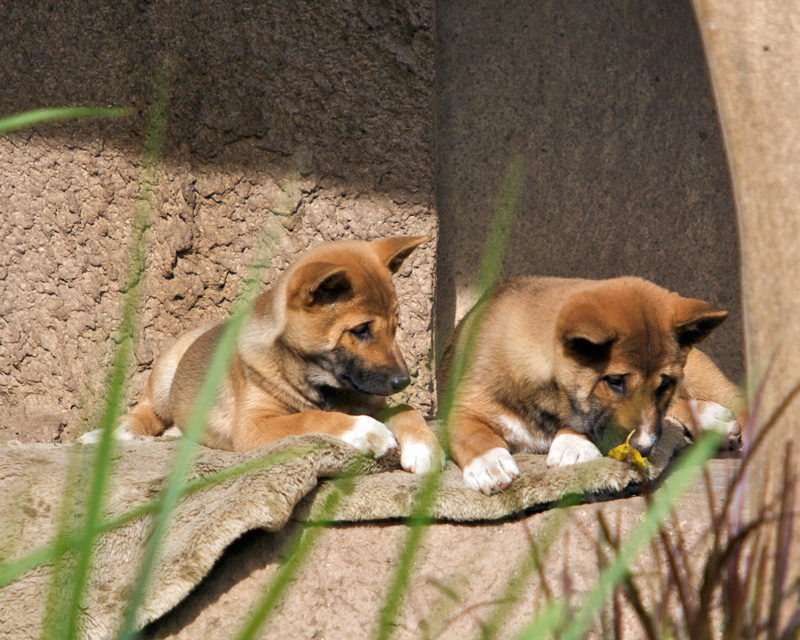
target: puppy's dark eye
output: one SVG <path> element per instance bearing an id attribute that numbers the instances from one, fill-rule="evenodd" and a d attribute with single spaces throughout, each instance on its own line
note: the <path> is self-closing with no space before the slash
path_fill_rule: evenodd
<path id="1" fill-rule="evenodd" d="M 360 340 L 366 340 L 372 337 L 370 326 L 370 323 L 365 323 L 349 330 L 351 334 Z"/>
<path id="2" fill-rule="evenodd" d="M 656 390 L 656 397 L 660 398 L 672 391 L 677 383 L 676 379 L 668 376 L 662 376 L 662 382 Z"/>
<path id="3" fill-rule="evenodd" d="M 621 375 L 608 375 L 603 377 L 603 380 L 608 387 L 615 393 L 620 394 L 624 394 L 626 389 L 625 377 Z"/>

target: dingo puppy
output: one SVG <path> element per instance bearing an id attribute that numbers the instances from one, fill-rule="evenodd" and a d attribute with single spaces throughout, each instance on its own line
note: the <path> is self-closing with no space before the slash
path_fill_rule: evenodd
<path id="1" fill-rule="evenodd" d="M 440 389 L 450 366 L 455 342 L 474 317 L 482 318 L 469 369 L 452 410 L 449 439 L 452 457 L 462 469 L 467 486 L 491 494 L 505 489 L 519 473 L 511 452 L 548 453 L 547 466 L 568 465 L 602 456 L 597 446 L 620 444 L 628 432 L 635 430 L 630 443 L 646 456 L 657 442 L 665 414 L 675 418 L 693 436 L 692 404 L 696 404 L 703 427 L 722 419 L 732 441 L 737 439 L 742 430 L 728 409 L 738 407 L 737 390 L 706 356 L 693 348 L 728 316 L 703 301 L 683 298 L 643 279 L 628 277 L 599 281 L 526 276 L 504 282 L 481 304 L 482 314 L 471 311 L 458 326 L 441 366 Z"/>
<path id="2" fill-rule="evenodd" d="M 384 411 L 386 397 L 404 388 L 409 382 L 408 368 L 394 339 L 398 324 L 399 305 L 391 277 L 425 237 L 393 237 L 370 241 L 345 241 L 325 243 L 305 253 L 272 287 L 259 296 L 249 313 L 238 336 L 238 348 L 208 418 L 203 441 L 207 446 L 237 451 L 250 450 L 291 435 L 322 433 L 336 436 L 363 451 L 380 458 L 399 444 L 402 467 L 410 472 L 423 473 L 441 469 L 445 459 L 437 441 L 420 414 L 406 405 Z M 185 429 L 224 323 L 220 323 L 187 333 L 157 359 L 138 406 L 121 420 L 118 434 L 161 435 L 171 424 Z"/>

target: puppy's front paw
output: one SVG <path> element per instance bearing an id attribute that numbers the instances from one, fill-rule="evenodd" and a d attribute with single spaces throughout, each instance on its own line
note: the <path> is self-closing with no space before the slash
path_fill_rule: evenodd
<path id="1" fill-rule="evenodd" d="M 405 471 L 418 474 L 425 474 L 440 471 L 444 468 L 445 462 L 445 456 L 440 446 L 435 442 L 431 444 L 422 442 L 416 442 L 412 441 L 404 444 L 401 449 L 401 466 Z"/>
<path id="2" fill-rule="evenodd" d="M 382 457 L 397 447 L 396 439 L 390 430 L 382 423 L 368 416 L 361 415 L 353 418 L 353 426 L 347 431 L 340 435 L 340 438 L 363 453 L 372 455 L 376 458 Z"/>
<path id="3" fill-rule="evenodd" d="M 508 450 L 498 447 L 491 450 L 472 460 L 463 470 L 464 483 L 470 488 L 480 491 L 487 495 L 491 495 L 506 489 L 519 474 L 517 466 Z"/>
<path id="4" fill-rule="evenodd" d="M 555 437 L 551 444 L 546 463 L 548 467 L 557 467 L 570 465 L 603 457 L 598 448 L 586 438 L 576 434 L 563 433 Z"/>

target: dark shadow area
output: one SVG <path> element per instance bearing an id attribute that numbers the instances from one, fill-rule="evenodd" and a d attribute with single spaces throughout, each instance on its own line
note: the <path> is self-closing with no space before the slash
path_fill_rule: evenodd
<path id="1" fill-rule="evenodd" d="M 300 149 L 311 150 L 315 170 L 322 175 L 383 190 L 431 188 L 432 123 L 430 102 L 433 80 L 433 62 L 430 7 L 424 2 L 389 0 L 378 2 L 255 2 L 127 0 L 112 2 L 105 0 L 54 2 L 35 0 L 29 3 L 7 3 L 0 18 L 0 58 L 3 62 L 0 115 L 41 107 L 81 105 L 102 106 L 132 106 L 140 116 L 125 124 L 103 125 L 115 143 L 139 153 L 136 143 L 156 72 L 162 60 L 169 59 L 174 71 L 169 153 L 174 155 L 182 147 L 199 161 L 258 163 L 262 153 L 293 155 Z M 96 139 L 96 126 L 79 124 L 69 126 L 68 136 Z M 245 140 L 231 159 L 223 150 Z"/>
<path id="2" fill-rule="evenodd" d="M 504 276 L 528 274 L 597 278 L 636 274 L 687 296 L 704 299 L 731 312 L 728 320 L 703 347 L 735 381 L 742 376 L 742 328 L 736 219 L 724 151 L 702 47 L 689 0 L 672 3 L 617 1 L 609 3 L 506 0 L 502 2 L 438 0 L 436 7 L 437 202 L 440 218 L 436 329 L 439 355 L 455 321 L 471 305 L 470 292 L 507 161 L 520 151 L 528 163 L 526 188 L 505 259 Z"/>
<path id="3" fill-rule="evenodd" d="M 176 633 L 196 619 L 206 607 L 220 600 L 232 587 L 251 576 L 256 572 L 265 570 L 273 564 L 278 569 L 283 561 L 282 555 L 292 538 L 300 533 L 299 525 L 293 524 L 276 533 L 257 530 L 247 532 L 224 551 L 211 570 L 181 602 L 163 616 L 146 626 L 142 631 L 142 637 L 151 640 L 168 637 Z M 240 624 L 246 619 L 249 609 L 254 603 L 247 603 L 238 613 L 237 618 Z M 227 632 L 226 637 L 232 636 L 235 631 L 235 627 Z"/>

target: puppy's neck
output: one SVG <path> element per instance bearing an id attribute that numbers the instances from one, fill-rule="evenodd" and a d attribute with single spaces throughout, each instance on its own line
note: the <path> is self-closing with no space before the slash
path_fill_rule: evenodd
<path id="1" fill-rule="evenodd" d="M 286 283 L 280 280 L 275 287 L 260 294 L 248 313 L 238 337 L 238 355 L 248 381 L 265 391 L 286 407 L 288 413 L 320 408 L 323 400 L 321 393 L 308 382 L 305 363 L 281 340 L 286 322 Z"/>
<path id="2" fill-rule="evenodd" d="M 267 348 L 255 353 L 240 353 L 239 358 L 246 380 L 271 396 L 283 409 L 287 414 L 314 409 L 322 409 L 325 402 L 323 396 L 318 389 L 308 383 L 305 367 L 294 359 L 285 345 L 278 338 Z"/>
<path id="3" fill-rule="evenodd" d="M 239 354 L 257 354 L 266 353 L 283 331 L 285 326 L 285 287 L 278 287 L 274 290 L 268 290 L 259 295 L 248 313 L 238 337 Z"/>

